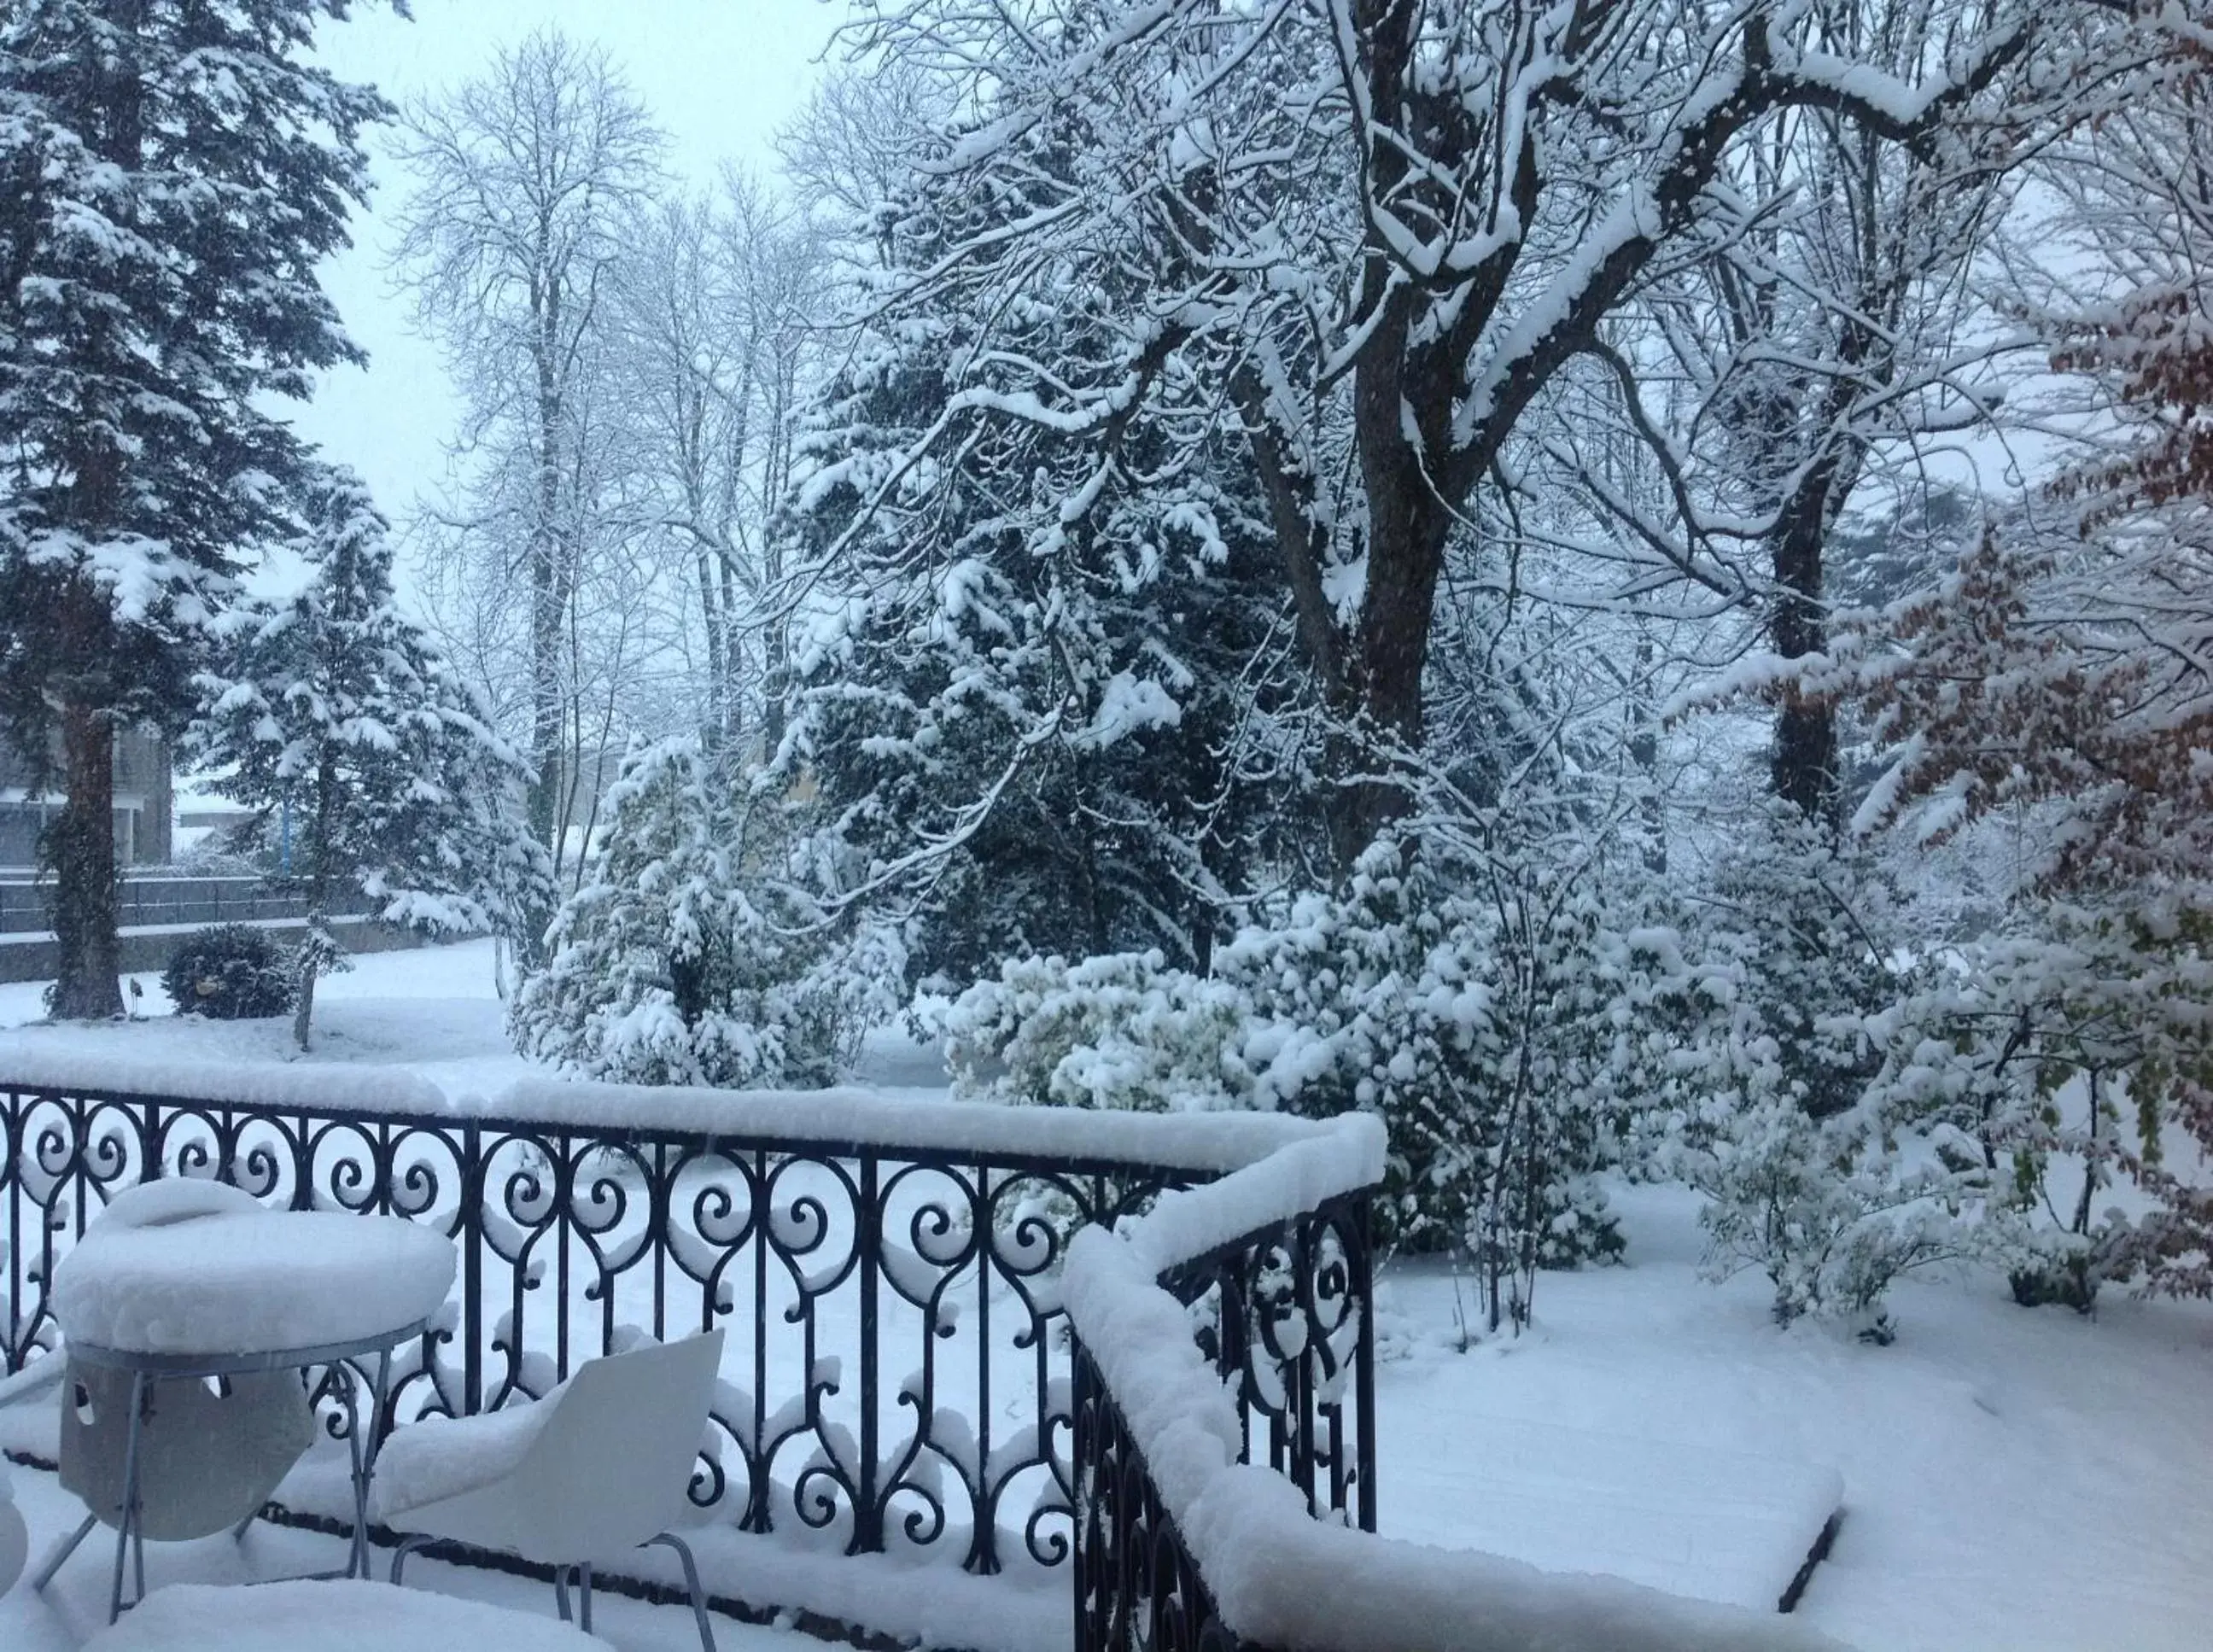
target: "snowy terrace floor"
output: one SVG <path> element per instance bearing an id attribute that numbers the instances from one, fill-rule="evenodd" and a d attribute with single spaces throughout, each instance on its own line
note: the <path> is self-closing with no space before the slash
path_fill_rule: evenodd
<path id="1" fill-rule="evenodd" d="M 188 1543 L 147 1545 L 148 1587 L 185 1582 L 240 1584 L 339 1569 L 345 1563 L 345 1539 L 258 1522 L 238 1544 L 225 1535 Z M 0 1646 L 7 1652 L 72 1652 L 105 1625 L 113 1533 L 101 1530 L 87 1540 L 43 1595 L 32 1594 L 27 1579 L 0 1600 Z M 601 1591 L 595 1595 L 594 1633 L 624 1652 L 697 1652 L 700 1643 L 687 1607 L 655 1605 Z M 551 1585 L 486 1570 L 443 1564 L 417 1557 L 408 1563 L 407 1584 L 550 1617 L 554 1613 Z M 10 1469 L 15 1496 L 30 1528 L 33 1564 L 81 1520 L 83 1508 L 48 1474 L 17 1468 Z M 717 1644 L 722 1652 L 793 1652 L 822 1643 L 787 1629 L 747 1625 L 719 1615 L 714 1622 Z M 299 1652 L 326 1652 L 323 1642 L 303 1638 Z M 380 1579 L 389 1564 L 389 1550 L 374 1553 Z M 327 1652 L 344 1652 L 343 1643 L 332 1643 Z"/>
<path id="2" fill-rule="evenodd" d="M 1421 1541 L 1505 1552 L 1558 1570 L 1600 1570 L 1681 1592 L 1754 1603 L 1794 1568 L 1829 1469 L 1841 1475 L 1845 1514 L 1829 1558 L 1813 1575 L 1799 1612 L 1818 1626 L 1863 1649 L 2067 1649 L 2119 1652 L 2204 1648 L 2212 1616 L 2213 1309 L 2114 1298 L 2094 1320 L 2015 1308 L 1989 1277 L 1910 1283 L 1897 1293 L 1898 1344 L 1869 1349 L 1814 1327 L 1779 1333 L 1767 1320 L 1757 1278 L 1716 1288 L 1698 1280 L 1695 1203 L 1674 1189 L 1626 1189 L 1619 1197 L 1631 1241 L 1631 1266 L 1540 1279 L 1533 1332 L 1460 1348 L 1453 1279 L 1440 1271 L 1402 1265 L 1385 1277 L 1378 1397 L 1382 1523 L 1386 1533 Z M 365 956 L 318 995 L 319 1060 L 402 1065 L 453 1091 L 492 1089 L 526 1070 L 503 1047 L 487 948 Z M 283 1024 L 186 1025 L 161 1020 L 101 1029 L 26 1027 L 5 1039 L 202 1058 L 283 1058 Z M 148 1545 L 154 1578 L 241 1579 L 328 1566 L 338 1541 L 260 1526 L 244 1545 Z M 3 1652 L 66 1652 L 94 1625 L 106 1567 L 88 1553 L 74 1558 L 47 1603 L 21 1590 L 0 1602 Z M 684 1611 L 608 1599 L 599 1628 L 625 1649 L 693 1645 Z M 535 1611 L 551 1609 L 543 1584 L 430 1564 L 410 1580 Z M 942 1084 L 926 1052 L 887 1041 L 871 1052 L 863 1079 L 911 1094 Z M 49 1475 L 17 1470 L 15 1483 L 40 1545 L 76 1515 Z M 802 1646 L 808 1641 L 718 1618 L 724 1647 Z M 35 987 L 0 987 L 0 1027 L 38 1015 Z"/>

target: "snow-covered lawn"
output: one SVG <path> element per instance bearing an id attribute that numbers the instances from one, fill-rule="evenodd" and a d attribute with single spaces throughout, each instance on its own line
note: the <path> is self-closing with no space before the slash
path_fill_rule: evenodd
<path id="1" fill-rule="evenodd" d="M 1618 1193 L 1631 1243 L 1631 1265 L 1539 1279 L 1534 1331 L 1458 1347 L 1454 1280 L 1441 1268 L 1409 1264 L 1387 1274 L 1379 1393 L 1382 1521 L 1389 1534 L 1722 1595 L 1765 1585 L 1785 1513 L 1828 1468 L 1842 1474 L 1845 1515 L 1832 1555 L 1814 1574 L 1800 1611 L 1819 1626 L 1864 1649 L 2070 1649 L 2143 1652 L 2213 1644 L 2213 1309 L 2112 1296 L 2090 1321 L 2060 1309 L 2021 1310 L 1990 1277 L 1910 1283 L 1896 1293 L 1897 1344 L 1869 1348 L 1816 1326 L 1778 1332 L 1765 1318 L 1764 1282 L 1747 1277 L 1717 1289 L 1698 1279 L 1695 1202 L 1675 1189 L 1631 1188 Z M 317 1060 L 395 1064 L 453 1090 L 493 1090 L 528 1069 L 505 1050 L 486 944 L 368 956 L 319 994 Z M 162 1017 L 133 1026 L 0 1031 L 0 1042 L 218 1058 L 284 1058 L 285 1023 L 188 1024 Z M 258 1529 L 240 1561 L 223 1543 L 149 1548 L 156 1576 L 265 1575 L 328 1560 L 336 1540 Z M 88 1624 L 98 1564 L 80 1558 L 62 1583 L 58 1612 L 17 1595 L 0 1605 L 0 1648 L 58 1652 Z M 609 1600 L 602 1630 L 621 1647 L 682 1646 L 686 1614 Z M 872 1045 L 859 1078 L 902 1090 L 940 1082 L 930 1055 L 891 1036 Z M 540 1590 L 498 1576 L 426 1567 L 424 1582 L 536 1609 Z M 46 1476 L 18 1473 L 17 1485 L 40 1539 L 72 1516 Z M 37 1016 L 37 989 L 0 986 L 0 1027 Z M 753 1645 L 735 1625 L 722 1628 L 726 1646 Z"/>
<path id="2" fill-rule="evenodd" d="M 1662 1585 L 1667 1557 L 1617 1547 L 1650 1536 L 1637 1509 L 1598 1504 L 1582 1486 L 1620 1487 L 1602 1436 L 1681 1445 L 1690 1454 L 1750 1454 L 1834 1467 L 1844 1478 L 1845 1515 L 1830 1557 L 1814 1571 L 1799 1612 L 1867 1652 L 2067 1649 L 2080 1652 L 2152 1652 L 2213 1646 L 2213 1314 L 2199 1305 L 2109 1298 L 2092 1321 L 2060 1308 L 2022 1310 L 1993 1278 L 1905 1283 L 1896 1292 L 1897 1344 L 1869 1347 L 1818 1326 L 1778 1332 L 1765 1317 L 1765 1281 L 1745 1277 L 1717 1288 L 1697 1278 L 1696 1200 L 1673 1188 L 1621 1190 L 1631 1265 L 1539 1279 L 1534 1331 L 1454 1351 L 1453 1283 L 1440 1272 L 1393 1270 L 1387 1325 L 1417 1341 L 1410 1357 L 1382 1366 L 1379 1386 L 1380 1485 L 1386 1530 L 1442 1544 L 1494 1546 L 1547 1566 L 1594 1565 Z M 1515 1451 L 1515 1423 L 1592 1432 L 1580 1450 L 1569 1440 L 1550 1485 Z M 1728 1570 L 1704 1527 L 1680 1532 L 1686 1563 Z M 1507 1448 L 1510 1515 L 1485 1506 L 1498 1484 L 1485 1460 L 1491 1442 Z M 1584 1544 L 1557 1515 L 1564 1508 L 1588 1521 Z M 1698 1496 L 1697 1482 L 1649 1494 Z"/>
<path id="3" fill-rule="evenodd" d="M 358 956 L 353 969 L 318 983 L 313 1033 L 314 1060 L 397 1065 L 422 1074 L 450 1092 L 496 1089 L 530 1069 L 508 1049 L 494 980 L 493 945 L 486 942 Z M 127 977 L 143 994 L 130 1003 L 144 1020 L 131 1025 L 32 1027 L 14 1034 L 44 1049 L 76 1046 L 202 1059 L 284 1060 L 297 1058 L 288 1017 L 227 1023 L 173 1016 L 155 972 Z M 41 983 L 0 984 L 0 1029 L 21 1027 L 43 1017 Z"/>

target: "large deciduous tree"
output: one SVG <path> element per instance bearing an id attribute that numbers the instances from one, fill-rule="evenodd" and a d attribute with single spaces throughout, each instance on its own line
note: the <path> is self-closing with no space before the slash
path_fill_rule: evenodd
<path id="1" fill-rule="evenodd" d="M 442 340 L 470 412 L 469 442 L 482 460 L 459 516 L 466 553 L 495 559 L 497 585 L 528 610 L 521 637 L 528 684 L 529 820 L 560 866 L 575 764 L 564 762 L 564 729 L 577 720 L 577 686 L 569 664 L 576 604 L 603 541 L 606 409 L 591 383 L 605 344 L 611 275 L 625 251 L 624 229 L 655 178 L 661 139 L 635 95 L 600 53 L 544 31 L 500 53 L 487 74 L 408 113 L 402 154 L 416 186 L 401 218 L 399 246 L 423 321 Z"/>
<path id="2" fill-rule="evenodd" d="M 318 23 L 347 16 L 350 0 L 15 0 L 0 12 L 0 713 L 15 745 L 42 770 L 58 723 L 65 802 L 41 845 L 54 876 L 58 965 L 50 1006 L 60 1016 L 119 1015 L 112 765 L 116 730 L 139 722 L 174 729 L 185 716 L 204 631 L 255 544 L 282 528 L 287 493 L 308 457 L 271 400 L 308 393 L 311 369 L 358 357 L 315 279 L 318 261 L 343 246 L 367 180 L 360 131 L 387 113 L 380 98 L 308 60 Z"/>
<path id="3" fill-rule="evenodd" d="M 1997 817 L 2031 846 L 2001 963 L 1978 982 L 1978 1082 L 2039 1087 L 2034 1100 L 2050 1127 L 2031 1143 L 2033 1176 L 2054 1145 L 2080 1154 L 2088 1167 L 2071 1227 L 2080 1301 L 2100 1268 L 2143 1263 L 2155 1285 L 2213 1295 L 2213 1192 L 2163 1158 L 2170 1125 L 2213 1148 L 2213 1048 L 2204 1011 L 2213 988 L 2213 35 L 2198 12 L 2166 7 L 2137 19 L 2145 73 L 2120 103 L 2054 155 L 2051 284 L 2030 309 L 2082 396 L 2074 410 L 2085 452 L 2034 508 L 1995 521 L 1949 576 L 1855 636 L 1853 672 L 1895 749 L 1862 824 L 1903 813 L 1940 838 Z M 2164 1205 L 2117 1247 L 2092 1230 L 2092 1193 L 2114 1157 L 2131 1164 Z M 2064 1135 L 2050 1094 L 2073 1080 L 2087 1099 L 2088 1119 Z M 2133 1150 L 2123 1149 L 2117 1094 L 2137 1117 Z"/>
<path id="4" fill-rule="evenodd" d="M 905 271 L 910 293 L 932 293 L 977 319 L 982 333 L 955 363 L 945 409 L 863 507 L 957 472 L 976 417 L 1039 425 L 1090 442 L 1099 477 L 1127 480 L 1130 433 L 1143 425 L 1184 451 L 1232 431 L 1252 465 L 1284 604 L 1335 723 L 1333 838 L 1343 866 L 1404 806 L 1403 758 L 1424 744 L 1425 676 L 1439 588 L 1453 546 L 1484 555 L 1483 496 L 1510 490 L 1531 415 L 1576 363 L 1609 354 L 1610 328 L 1665 277 L 1785 204 L 1747 194 L 1754 174 L 1734 159 L 1791 113 L 1821 112 L 1868 144 L 1940 145 L 1983 117 L 2037 40 L 2033 9 L 2011 3 L 1932 22 L 1922 51 L 1875 52 L 1799 4 L 1718 8 L 1689 0 L 1436 5 L 1416 0 L 1320 0 L 1230 10 L 1198 0 L 978 8 L 949 0 L 881 5 L 860 38 L 896 60 L 949 77 L 978 117 L 932 171 L 1006 207 Z M 997 319 L 1078 295 L 1098 313 L 1082 356 L 1043 357 L 999 345 Z M 1654 546 L 1666 579 L 1698 582 L 1728 602 L 1764 601 L 1771 580 L 1699 538 Z M 1073 531 L 1117 492 L 1076 468 L 1068 485 L 1021 505 Z"/>

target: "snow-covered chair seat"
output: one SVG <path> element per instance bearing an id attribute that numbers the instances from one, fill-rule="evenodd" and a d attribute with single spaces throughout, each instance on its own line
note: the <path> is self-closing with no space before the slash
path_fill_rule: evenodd
<path id="1" fill-rule="evenodd" d="M 425 1420 L 393 1432 L 377 1460 L 373 1493 L 374 1515 L 386 1526 L 409 1535 L 393 1559 L 392 1581 L 399 1582 L 408 1552 L 425 1542 L 444 1539 L 552 1566 L 563 1618 L 568 1617 L 568 1576 L 577 1573 L 582 1627 L 590 1629 L 591 1565 L 650 1543 L 674 1548 L 682 1564 L 703 1648 L 714 1652 L 714 1639 L 689 1546 L 670 1530 L 687 1508 L 686 1495 L 709 1420 L 723 1338 L 720 1330 L 677 1342 L 645 1347 L 588 1362 L 559 1388 L 539 1400 L 475 1417 Z"/>
<path id="2" fill-rule="evenodd" d="M 176 1585 L 155 1590 L 117 1624 L 87 1642 L 82 1652 L 296 1652 L 322 1647 L 363 1652 L 609 1652 L 607 1643 L 562 1623 L 500 1606 L 369 1582 L 306 1580 L 241 1586 Z"/>

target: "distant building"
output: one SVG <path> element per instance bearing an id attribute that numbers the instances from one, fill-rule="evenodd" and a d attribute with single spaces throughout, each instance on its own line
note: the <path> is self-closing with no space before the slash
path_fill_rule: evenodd
<path id="1" fill-rule="evenodd" d="M 226 845 L 235 841 L 233 834 L 255 820 L 254 809 L 224 797 L 209 789 L 207 781 L 187 779 L 174 791 L 172 848 L 173 856 L 191 858 L 213 838 Z"/>
<path id="2" fill-rule="evenodd" d="M 134 729 L 118 732 L 114 751 L 114 827 L 119 863 L 125 867 L 167 863 L 172 857 L 174 834 L 174 796 L 169 750 L 158 735 Z M 39 833 L 60 808 L 58 736 L 43 789 L 34 790 L 29 767 L 5 741 L 0 741 L 0 868 L 23 869 L 36 865 Z"/>

